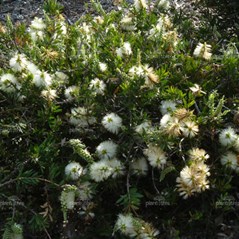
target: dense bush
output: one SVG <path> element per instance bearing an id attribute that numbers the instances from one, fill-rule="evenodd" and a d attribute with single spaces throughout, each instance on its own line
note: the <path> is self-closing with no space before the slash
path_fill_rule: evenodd
<path id="1" fill-rule="evenodd" d="M 0 76 L 0 145 L 1 159 L 0 188 L 1 228 L 4 238 L 175 238 L 183 236 L 198 238 L 216 238 L 218 233 L 231 235 L 236 231 L 238 216 L 238 174 L 239 170 L 238 99 L 238 57 L 237 42 L 218 43 L 212 40 L 206 43 L 199 30 L 190 25 L 191 34 L 186 32 L 188 18 L 177 25 L 176 14 L 165 1 L 147 4 L 142 0 L 135 0 L 133 7 L 123 2 L 117 10 L 106 14 L 100 4 L 92 2 L 98 15 L 84 15 L 74 25 L 69 25 L 59 13 L 50 18 L 47 14 L 44 20 L 36 18 L 28 28 L 23 25 L 13 26 L 10 20 L 0 28 L 1 63 Z"/>

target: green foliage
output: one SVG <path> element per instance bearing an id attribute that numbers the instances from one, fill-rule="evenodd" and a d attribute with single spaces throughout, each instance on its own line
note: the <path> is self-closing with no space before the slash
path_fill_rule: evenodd
<path id="1" fill-rule="evenodd" d="M 63 6 L 56 0 L 45 0 L 43 6 L 44 11 L 48 14 L 52 15 L 56 15 L 60 13 L 61 13 L 62 9 L 63 11 Z"/>
<path id="2" fill-rule="evenodd" d="M 130 188 L 127 194 L 123 195 L 118 199 L 116 203 L 124 207 L 124 211 L 129 212 L 134 211 L 139 209 L 140 204 L 141 200 L 140 199 L 144 196 L 136 190 L 138 189 L 136 188 Z"/>

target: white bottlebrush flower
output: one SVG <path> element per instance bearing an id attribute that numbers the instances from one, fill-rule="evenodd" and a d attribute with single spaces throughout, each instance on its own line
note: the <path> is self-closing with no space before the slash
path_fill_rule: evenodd
<path id="1" fill-rule="evenodd" d="M 64 73 L 60 71 L 56 71 L 54 75 L 54 77 L 55 77 L 60 80 L 64 82 L 67 82 L 68 78 L 69 78 L 68 75 L 67 75 Z"/>
<path id="2" fill-rule="evenodd" d="M 78 191 L 78 193 L 80 200 L 84 201 L 92 199 L 93 195 L 93 192 L 91 184 L 88 182 L 83 182 L 85 183 L 80 183 Z"/>
<path id="3" fill-rule="evenodd" d="M 142 123 L 141 124 L 136 126 L 135 129 L 135 131 L 139 134 L 144 134 L 142 133 L 146 132 L 151 129 L 152 126 L 150 121 L 146 121 Z"/>
<path id="4" fill-rule="evenodd" d="M 211 45 L 204 43 L 205 44 L 199 43 L 198 44 L 193 53 L 194 56 L 196 57 L 200 57 L 206 60 L 212 59 L 211 58 L 212 55 L 211 50 Z"/>
<path id="5" fill-rule="evenodd" d="M 34 75 L 38 74 L 40 70 L 39 69 L 34 63 L 28 61 L 26 65 L 26 70 L 34 76 Z"/>
<path id="6" fill-rule="evenodd" d="M 204 149 L 195 148 L 191 148 L 193 149 L 189 150 L 189 152 L 188 152 L 190 160 L 195 161 L 203 161 L 203 162 L 207 160 L 209 157 L 209 156 Z"/>
<path id="7" fill-rule="evenodd" d="M 238 155 L 237 155 L 234 153 L 230 151 L 229 150 L 226 154 L 221 157 L 221 164 L 234 170 L 238 170 L 237 169 L 239 165 L 238 164 Z"/>
<path id="8" fill-rule="evenodd" d="M 116 52 L 118 56 L 122 58 L 123 56 L 127 56 L 132 55 L 132 51 L 131 46 L 129 42 L 124 42 L 122 47 L 118 48 L 117 48 Z"/>
<path id="9" fill-rule="evenodd" d="M 227 128 L 221 131 L 221 133 L 219 135 L 219 141 L 221 145 L 226 147 L 228 146 L 232 146 L 235 142 L 238 137 L 234 129 L 230 127 Z"/>
<path id="10" fill-rule="evenodd" d="M 170 5 L 170 1 L 168 0 L 160 0 L 157 5 L 159 6 L 157 7 L 160 7 L 166 10 L 169 9 Z"/>
<path id="11" fill-rule="evenodd" d="M 206 94 L 206 92 L 202 91 L 202 89 L 198 84 L 194 84 L 193 86 L 189 88 L 192 92 L 193 95 L 195 96 L 199 96 L 203 94 Z"/>
<path id="12" fill-rule="evenodd" d="M 152 167 L 163 168 L 166 164 L 167 160 L 166 153 L 158 146 L 151 144 L 149 144 L 147 149 L 144 150 L 144 155 L 147 156 L 149 162 Z"/>
<path id="13" fill-rule="evenodd" d="M 51 85 L 52 83 L 52 79 L 51 75 L 44 71 L 39 71 L 34 75 L 33 79 L 33 83 L 38 87 L 47 87 Z"/>
<path id="14" fill-rule="evenodd" d="M 148 165 L 146 159 L 143 157 L 140 158 L 135 160 L 134 160 L 132 164 L 131 163 L 131 168 L 133 172 L 133 174 L 140 175 L 146 175 L 148 171 Z"/>
<path id="15" fill-rule="evenodd" d="M 95 16 L 93 20 L 95 23 L 100 24 L 100 25 L 104 23 L 104 18 L 100 16 Z"/>
<path id="16" fill-rule="evenodd" d="M 12 230 L 11 237 L 11 238 L 16 239 L 23 239 L 23 230 L 22 225 L 15 223 L 11 226 L 11 232 Z"/>
<path id="17" fill-rule="evenodd" d="M 158 20 L 156 25 L 154 26 L 153 27 L 153 28 L 149 30 L 149 34 L 148 38 L 152 38 L 153 37 L 155 38 L 160 37 L 165 34 L 167 34 L 167 31 L 165 30 L 168 30 L 172 28 L 172 24 L 168 15 L 161 15 L 161 16 Z"/>
<path id="18" fill-rule="evenodd" d="M 121 214 L 119 214 L 115 226 L 116 231 L 120 231 L 124 235 L 132 237 L 136 235 L 136 232 L 134 226 L 134 221 L 133 217 L 129 214 L 125 215 Z"/>
<path id="19" fill-rule="evenodd" d="M 28 63 L 28 62 L 25 55 L 23 54 L 16 53 L 11 59 L 10 58 L 9 64 L 12 69 L 12 70 L 21 72 L 22 70 L 26 69 L 26 67 Z"/>
<path id="20" fill-rule="evenodd" d="M 69 120 L 71 124 L 77 127 L 83 127 L 81 128 L 88 127 L 90 125 L 94 124 L 96 121 L 95 117 L 91 116 L 91 111 L 86 109 L 85 107 L 76 107 L 78 108 L 73 108 L 71 109 L 71 113 L 70 120 Z"/>
<path id="21" fill-rule="evenodd" d="M 41 95 L 45 98 L 49 100 L 54 100 L 57 96 L 56 90 L 50 89 L 46 89 L 48 90 L 43 90 L 41 93 Z"/>
<path id="22" fill-rule="evenodd" d="M 91 80 L 89 87 L 90 91 L 91 89 L 93 93 L 96 94 L 100 95 L 104 95 L 106 89 L 106 85 L 103 81 L 98 79 L 98 78 L 93 79 L 95 80 Z"/>
<path id="23" fill-rule="evenodd" d="M 154 69 L 147 64 L 144 65 L 134 66 L 129 69 L 128 75 L 133 78 L 138 77 L 136 78 L 143 77 L 145 79 L 144 86 L 143 84 L 142 88 L 146 87 L 150 88 L 154 87 L 155 83 L 157 83 L 159 82 L 159 78 L 158 75 L 155 74 Z"/>
<path id="24" fill-rule="evenodd" d="M 134 0 L 134 5 L 136 10 L 138 11 L 142 9 L 146 9 L 147 8 L 147 4 L 145 0 Z"/>
<path id="25" fill-rule="evenodd" d="M 106 129 L 110 132 L 116 134 L 118 134 L 119 131 L 122 126 L 122 118 L 117 115 L 118 114 L 112 113 L 108 113 L 110 114 L 105 115 L 102 120 L 102 124 L 105 128 Z"/>
<path id="26" fill-rule="evenodd" d="M 4 74 L 0 77 L 0 89 L 4 91 L 9 93 L 14 92 L 15 92 L 16 89 L 20 89 L 21 87 L 21 86 L 18 82 L 16 77 L 12 74 L 8 73 Z"/>
<path id="27" fill-rule="evenodd" d="M 99 62 L 99 68 L 101 72 L 105 72 L 107 69 L 108 68 L 106 63 Z"/>
<path id="28" fill-rule="evenodd" d="M 60 20 L 62 21 L 57 22 L 55 26 L 56 31 L 57 30 L 53 36 L 53 38 L 54 40 L 58 38 L 58 39 L 60 38 L 65 39 L 61 37 L 64 37 L 67 33 L 67 26 L 65 22 L 66 21 Z"/>
<path id="29" fill-rule="evenodd" d="M 112 169 L 112 177 L 115 178 L 124 174 L 125 168 L 122 162 L 118 160 L 115 158 L 109 160 L 109 164 Z"/>
<path id="30" fill-rule="evenodd" d="M 128 31 L 134 31 L 135 29 L 135 24 L 132 17 L 125 15 L 127 16 L 124 16 L 120 22 L 121 26 L 122 29 Z"/>
<path id="31" fill-rule="evenodd" d="M 40 31 L 32 30 L 34 29 L 29 29 L 29 33 L 31 37 L 31 38 L 34 42 L 38 40 L 43 40 L 44 38 L 44 34 L 45 36 L 44 32 L 39 30 Z"/>
<path id="32" fill-rule="evenodd" d="M 97 146 L 96 151 L 96 152 L 99 157 L 99 158 L 104 159 L 110 159 L 115 157 L 117 152 L 117 147 L 119 146 L 113 142 L 109 140 L 105 141 L 104 141 Z"/>
<path id="33" fill-rule="evenodd" d="M 90 175 L 93 180 L 97 182 L 100 182 L 105 180 L 111 176 L 113 172 L 112 168 L 109 163 L 109 160 L 100 160 L 100 161 L 92 163 L 90 166 Z"/>
<path id="34" fill-rule="evenodd" d="M 165 114 L 165 116 L 164 114 L 160 121 L 160 125 L 162 129 L 163 128 L 167 127 L 168 124 L 173 121 L 173 117 L 169 114 Z"/>
<path id="35" fill-rule="evenodd" d="M 186 121 L 184 122 L 183 123 L 183 127 L 181 129 L 182 132 L 185 137 L 193 138 L 194 137 L 198 134 L 199 130 L 198 126 L 195 122 L 191 121 Z"/>
<path id="36" fill-rule="evenodd" d="M 160 111 L 162 115 L 166 115 L 165 114 L 173 112 L 175 109 L 176 111 L 176 103 L 174 101 L 170 100 L 164 100 L 166 101 L 162 101 L 160 107 Z"/>
<path id="37" fill-rule="evenodd" d="M 167 124 L 164 128 L 163 128 L 166 134 L 172 137 L 176 137 L 180 136 L 183 130 L 183 122 L 178 119 L 179 118 L 173 117 L 172 118 Z"/>
<path id="38" fill-rule="evenodd" d="M 235 141 L 233 145 L 233 147 L 235 150 L 235 151 L 239 153 L 239 136 L 238 136 Z"/>
<path id="39" fill-rule="evenodd" d="M 145 82 L 143 86 L 143 88 L 146 87 L 150 88 L 154 87 L 155 83 L 159 83 L 159 78 L 154 71 L 154 69 L 147 64 L 146 64 L 142 66 L 144 73 L 143 72 L 144 76 Z"/>
<path id="40" fill-rule="evenodd" d="M 84 21 L 80 27 L 80 32 L 87 36 L 87 35 L 91 35 L 93 33 L 93 29 L 91 24 L 89 24 L 89 25 L 85 22 Z"/>
<path id="41" fill-rule="evenodd" d="M 179 176 L 176 180 L 179 193 L 185 199 L 193 195 L 193 194 L 202 192 L 209 188 L 209 182 L 207 179 L 208 176 L 210 176 L 209 167 L 201 161 L 197 161 L 199 162 L 194 162 L 189 166 L 185 166 L 180 173 L 180 178 Z"/>
<path id="42" fill-rule="evenodd" d="M 63 191 L 61 193 L 61 198 L 60 196 L 61 204 L 62 207 L 65 211 L 65 209 L 70 210 L 72 210 L 74 208 L 75 204 L 75 198 L 76 190 L 77 190 L 76 186 L 72 185 L 65 185 Z"/>
<path id="43" fill-rule="evenodd" d="M 64 93 L 65 97 L 68 101 L 72 101 L 77 95 L 79 92 L 79 87 L 78 87 L 74 85 L 72 86 L 71 86 L 65 89 Z"/>
<path id="44" fill-rule="evenodd" d="M 34 20 L 32 20 L 30 27 L 31 28 L 38 31 L 40 30 L 44 30 L 46 28 L 46 24 L 44 22 L 42 18 L 35 17 Z"/>
<path id="45" fill-rule="evenodd" d="M 143 77 L 144 75 L 144 70 L 142 66 L 134 66 L 130 68 L 128 74 L 130 75 L 128 76 L 135 77 Z"/>
<path id="46" fill-rule="evenodd" d="M 73 180 L 75 180 L 80 179 L 78 178 L 82 175 L 83 171 L 83 167 L 78 163 L 76 162 L 72 162 L 68 164 L 65 168 L 65 172 L 66 176 Z"/>
<path id="47" fill-rule="evenodd" d="M 179 176 L 176 180 L 179 193 L 179 195 L 186 199 L 194 194 L 196 190 L 193 186 L 192 177 L 192 171 L 190 167 L 186 166 L 180 173 L 180 178 Z"/>

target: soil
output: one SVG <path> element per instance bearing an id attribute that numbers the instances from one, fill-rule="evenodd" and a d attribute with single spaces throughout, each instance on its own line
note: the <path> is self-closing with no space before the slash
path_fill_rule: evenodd
<path id="1" fill-rule="evenodd" d="M 238 38 L 239 34 L 239 4 L 238 0 L 169 0 L 175 8 L 181 11 L 182 15 L 187 17 L 193 21 L 195 25 L 199 25 L 202 23 L 201 18 L 208 19 L 208 23 L 215 26 L 218 31 L 222 33 L 222 37 L 229 39 L 233 36 Z M 0 0 L 0 22 L 5 22 L 8 14 L 13 22 L 14 23 L 23 22 L 29 25 L 31 21 L 36 17 L 43 17 L 43 5 L 45 0 Z M 90 10 L 85 7 L 86 4 L 90 6 L 90 0 L 57 0 L 63 7 L 63 14 L 64 16 L 70 24 L 78 20 L 80 16 Z M 99 0 L 101 3 L 103 8 L 107 11 L 117 8 L 113 3 L 120 0 Z M 126 0 L 132 3 L 134 0 Z"/>
<path id="2" fill-rule="evenodd" d="M 27 24 L 36 17 L 43 17 L 43 8 L 44 0 L 0 0 L 0 21 L 5 23 L 7 15 L 9 15 L 11 19 L 14 23 L 20 22 L 24 22 Z M 63 14 L 67 19 L 71 24 L 80 18 L 79 17 L 87 11 L 85 6 L 86 4 L 90 5 L 90 0 L 60 0 L 58 1 L 63 7 Z M 101 0 L 101 3 L 104 9 L 108 11 L 115 7 L 110 0 Z"/>

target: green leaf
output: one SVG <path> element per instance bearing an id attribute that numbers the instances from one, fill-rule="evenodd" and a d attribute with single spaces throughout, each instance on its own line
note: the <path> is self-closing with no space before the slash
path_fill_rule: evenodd
<path id="1" fill-rule="evenodd" d="M 29 171 L 26 171 L 19 175 L 18 179 L 22 182 L 21 183 L 30 185 L 34 185 L 38 184 L 39 180 L 37 179 L 38 175 L 37 173 L 32 170 L 27 170 Z"/>
<path id="2" fill-rule="evenodd" d="M 161 171 L 160 178 L 160 182 L 162 182 L 165 178 L 165 176 L 169 173 L 173 171 L 175 171 L 175 167 L 174 166 L 170 166 Z"/>

